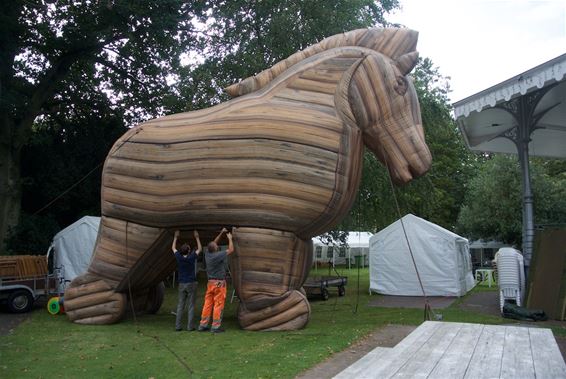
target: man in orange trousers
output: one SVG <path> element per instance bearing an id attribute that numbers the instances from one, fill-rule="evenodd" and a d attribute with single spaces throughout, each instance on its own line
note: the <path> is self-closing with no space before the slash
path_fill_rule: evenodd
<path id="1" fill-rule="evenodd" d="M 198 331 L 205 331 L 209 330 L 214 333 L 220 333 L 224 331 L 221 327 L 222 318 L 226 296 L 226 264 L 227 256 L 231 254 L 234 250 L 232 238 L 232 234 L 228 232 L 224 227 L 217 237 L 213 241 L 208 244 L 205 257 L 208 280 L 206 294 L 199 327 Z M 218 242 L 225 232 L 229 242 L 227 250 L 219 250 Z M 212 320 L 212 327 L 209 326 Z"/>

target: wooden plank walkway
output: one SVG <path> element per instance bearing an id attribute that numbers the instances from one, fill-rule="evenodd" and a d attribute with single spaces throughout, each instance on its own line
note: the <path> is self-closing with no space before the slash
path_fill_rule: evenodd
<path id="1" fill-rule="evenodd" d="M 334 379 L 405 378 L 467 378 L 471 379 L 482 378 L 541 378 L 545 379 L 566 378 L 566 367 L 551 329 L 444 322 L 426 321 L 408 336 L 393 348 L 377 348 L 335 376 Z"/>

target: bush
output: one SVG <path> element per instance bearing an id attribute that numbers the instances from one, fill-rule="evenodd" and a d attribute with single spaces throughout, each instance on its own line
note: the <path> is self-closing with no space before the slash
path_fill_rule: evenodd
<path id="1" fill-rule="evenodd" d="M 54 235 L 61 229 L 55 219 L 50 215 L 31 215 L 23 213 L 21 216 L 19 224 L 10 230 L 7 240 L 7 248 L 9 254 L 22 254 L 41 255 L 46 253 L 49 246 Z"/>

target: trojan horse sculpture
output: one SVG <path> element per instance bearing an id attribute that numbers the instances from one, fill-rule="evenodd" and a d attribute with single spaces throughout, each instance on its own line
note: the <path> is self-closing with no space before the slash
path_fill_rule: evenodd
<path id="1" fill-rule="evenodd" d="M 432 158 L 425 143 L 416 93 L 408 74 L 416 63 L 417 32 L 406 29 L 364 29 L 330 37 L 278 63 L 271 68 L 227 88 L 227 92 L 236 98 L 208 109 L 168 116 L 149 121 L 130 130 L 116 142 L 105 162 L 102 180 L 102 220 L 94 255 L 87 273 L 73 281 L 65 294 L 65 309 L 71 320 L 86 324 L 104 324 L 119 321 L 127 307 L 127 294 L 131 295 L 138 304 L 155 301 L 155 286 L 175 268 L 175 262 L 169 250 L 173 229 L 198 230 L 211 236 L 223 226 L 234 226 L 235 253 L 231 261 L 232 280 L 240 300 L 238 316 L 241 327 L 250 330 L 288 330 L 301 328 L 309 321 L 310 307 L 302 288 L 312 260 L 312 237 L 330 230 L 348 211 L 356 195 L 360 179 L 364 144 L 385 164 L 395 182 L 404 183 L 427 172 Z"/>

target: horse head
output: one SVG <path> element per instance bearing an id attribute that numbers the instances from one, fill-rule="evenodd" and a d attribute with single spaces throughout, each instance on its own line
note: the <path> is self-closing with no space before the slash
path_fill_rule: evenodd
<path id="1" fill-rule="evenodd" d="M 431 155 L 425 142 L 418 99 L 412 80 L 408 75 L 417 62 L 418 56 L 416 49 L 418 33 L 410 29 L 398 28 L 375 29 L 360 29 L 329 37 L 320 42 L 292 55 L 271 68 L 231 86 L 225 89 L 231 96 L 236 97 L 261 89 L 288 69 L 299 65 L 310 57 L 335 51 L 338 56 L 343 52 L 351 57 L 356 55 L 361 58 L 345 73 L 339 92 L 337 108 L 346 122 L 354 124 L 361 129 L 364 143 L 388 169 L 394 182 L 402 184 L 422 175 L 431 167 Z"/>
<path id="2" fill-rule="evenodd" d="M 417 62 L 418 54 L 415 50 L 404 54 L 395 59 L 379 53 L 372 54 L 365 57 L 357 66 L 351 77 L 348 91 L 350 107 L 357 125 L 362 131 L 364 143 L 388 169 L 393 181 L 398 184 L 403 184 L 427 172 L 431 164 L 431 155 L 425 141 L 418 99 L 413 83 L 408 74 Z"/>

